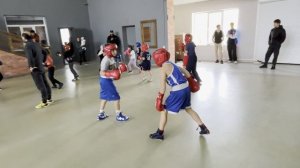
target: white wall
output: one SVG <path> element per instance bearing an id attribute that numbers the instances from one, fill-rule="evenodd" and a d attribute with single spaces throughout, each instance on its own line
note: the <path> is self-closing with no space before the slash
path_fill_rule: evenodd
<path id="1" fill-rule="evenodd" d="M 166 6 L 164 0 L 129 0 L 131 1 L 123 0 L 88 0 L 88 4 L 90 20 L 91 28 L 93 31 L 95 44 L 98 45 L 106 42 L 106 39 L 109 33 L 109 29 L 118 32 L 123 43 L 122 26 L 135 25 L 136 31 L 136 40 L 141 41 L 140 21 L 145 20 L 157 19 L 157 33 L 158 47 L 167 46 L 166 17 Z"/>
<path id="2" fill-rule="evenodd" d="M 239 23 L 238 27 L 240 36 L 238 47 L 238 59 L 246 61 L 252 61 L 254 57 L 255 34 L 256 28 L 257 5 L 257 1 L 251 0 L 239 1 L 230 0 L 226 1 L 211 1 L 194 3 L 185 5 L 181 5 L 175 6 L 175 34 L 190 33 L 192 32 L 192 22 L 191 24 L 192 17 L 192 13 L 197 12 L 211 11 L 225 9 L 234 8 L 238 8 L 240 12 L 239 15 Z M 215 58 L 213 46 L 198 46 L 196 49 L 198 59 L 203 60 L 215 60 Z M 228 58 L 227 50 L 228 49 L 224 48 L 224 55 Z"/>
<path id="3" fill-rule="evenodd" d="M 285 63 L 300 64 L 300 55 L 299 57 L 300 50 L 299 43 L 300 35 L 299 31 L 300 25 L 299 17 L 300 18 L 300 0 L 286 0 L 284 1 L 273 2 L 267 3 L 260 3 L 258 7 L 258 12 L 259 16 L 257 20 L 257 29 L 255 47 L 255 59 L 257 60 L 264 61 L 265 54 L 267 50 L 268 46 L 268 39 L 270 31 L 273 27 L 273 21 L 278 18 L 282 21 L 282 24 L 286 30 L 287 34 L 287 39 L 283 44 L 279 55 L 278 62 L 281 63 Z M 270 62 L 273 58 L 271 57 Z"/>

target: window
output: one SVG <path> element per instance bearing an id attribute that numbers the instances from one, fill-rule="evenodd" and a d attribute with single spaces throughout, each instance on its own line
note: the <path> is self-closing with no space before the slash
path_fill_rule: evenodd
<path id="1" fill-rule="evenodd" d="M 4 16 L 6 24 L 7 30 L 10 33 L 15 34 L 21 36 L 21 34 L 27 31 L 28 33 L 30 30 L 34 30 L 39 36 L 41 41 L 44 40 L 46 40 L 48 45 L 50 44 L 49 41 L 47 28 L 46 21 L 45 17 L 35 16 Z"/>
<path id="2" fill-rule="evenodd" d="M 213 43 L 212 41 L 212 37 L 217 25 L 221 25 L 221 28 L 224 34 L 225 37 L 227 33 L 227 32 L 230 28 L 230 24 L 231 22 L 235 23 L 235 28 L 237 28 L 238 24 L 238 20 L 239 10 L 237 9 L 231 9 L 227 10 L 223 10 L 211 12 L 206 12 L 192 13 L 192 27 L 193 41 L 194 41 L 196 45 L 208 45 Z"/>

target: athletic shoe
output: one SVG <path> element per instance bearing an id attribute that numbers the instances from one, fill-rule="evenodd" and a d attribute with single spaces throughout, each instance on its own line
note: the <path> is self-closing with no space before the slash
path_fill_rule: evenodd
<path id="1" fill-rule="evenodd" d="M 273 66 L 272 65 L 271 70 L 275 70 L 275 66 Z"/>
<path id="2" fill-rule="evenodd" d="M 60 83 L 58 87 L 58 89 L 61 89 L 62 88 L 64 84 L 62 83 Z"/>
<path id="3" fill-rule="evenodd" d="M 220 63 L 223 64 L 223 60 L 221 60 Z"/>
<path id="4" fill-rule="evenodd" d="M 159 131 L 156 131 L 156 132 L 149 135 L 149 136 L 151 139 L 155 139 L 164 140 L 164 135 L 159 133 Z"/>
<path id="5" fill-rule="evenodd" d="M 118 121 L 126 121 L 130 118 L 129 117 L 125 115 L 121 112 L 117 114 L 116 119 Z"/>
<path id="6" fill-rule="evenodd" d="M 267 68 L 267 65 L 263 65 L 258 68 Z"/>
<path id="7" fill-rule="evenodd" d="M 0 88 L 0 92 L 2 90 L 1 86 Z"/>
<path id="8" fill-rule="evenodd" d="M 107 118 L 108 117 L 105 112 L 102 112 L 98 114 L 97 119 L 98 120 L 103 120 Z"/>
<path id="9" fill-rule="evenodd" d="M 47 104 L 49 105 L 55 102 L 52 100 L 47 100 Z"/>
<path id="10" fill-rule="evenodd" d="M 47 107 L 48 104 L 46 103 L 41 102 L 41 103 L 35 106 L 36 109 L 40 109 L 46 107 Z"/>
<path id="11" fill-rule="evenodd" d="M 239 62 L 235 61 L 233 62 L 236 64 Z"/>
<path id="12" fill-rule="evenodd" d="M 199 134 L 203 135 L 204 134 L 210 134 L 210 132 L 207 127 L 203 124 L 199 126 L 201 130 L 200 130 Z"/>
<path id="13" fill-rule="evenodd" d="M 216 60 L 215 63 L 219 63 L 219 60 Z"/>

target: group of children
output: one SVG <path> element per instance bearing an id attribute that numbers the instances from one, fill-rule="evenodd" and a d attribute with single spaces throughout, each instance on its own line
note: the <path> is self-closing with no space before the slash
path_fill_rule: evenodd
<path id="1" fill-rule="evenodd" d="M 200 134 L 209 134 L 210 132 L 199 116 L 191 107 L 191 92 L 197 92 L 200 88 L 200 79 L 196 71 L 196 66 L 194 62 L 195 53 L 191 35 L 186 35 L 185 40 L 187 45 L 186 50 L 190 62 L 187 69 L 180 67 L 169 61 L 170 53 L 164 48 L 157 49 L 152 55 L 153 58 L 156 65 L 162 69 L 160 86 L 161 85 L 156 101 L 156 109 L 160 114 L 160 120 L 158 130 L 148 136 L 152 139 L 164 140 L 164 131 L 166 126 L 168 113 L 178 114 L 180 110 L 185 110 L 197 124 L 200 128 Z M 114 44 L 106 44 L 103 48 L 104 57 L 101 63 L 99 84 L 100 82 L 100 108 L 97 120 L 104 120 L 108 117 L 104 110 L 105 106 L 108 101 L 114 102 L 116 111 L 116 121 L 126 121 L 130 118 L 122 112 L 120 106 L 120 96 L 112 80 L 119 80 L 122 73 L 127 71 L 127 66 L 121 62 L 117 68 L 116 63 L 113 58 L 117 55 L 117 46 Z M 128 66 L 129 73 L 135 68 L 137 68 L 136 61 L 136 54 L 138 54 L 138 60 L 140 60 L 140 67 L 145 79 L 147 74 L 152 80 L 151 67 L 151 55 L 148 50 L 149 46 L 146 44 L 139 45 L 137 42 L 137 53 L 134 52 L 133 46 L 128 46 L 128 49 L 123 53 L 131 58 L 130 59 Z M 170 94 L 165 101 L 165 105 L 163 100 L 166 89 L 166 83 L 172 88 Z"/>

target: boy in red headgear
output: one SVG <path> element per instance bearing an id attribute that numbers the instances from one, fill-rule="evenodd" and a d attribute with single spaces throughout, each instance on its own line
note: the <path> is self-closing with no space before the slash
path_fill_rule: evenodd
<path id="1" fill-rule="evenodd" d="M 168 113 L 178 114 L 181 109 L 183 109 L 186 111 L 198 125 L 201 129 L 200 134 L 209 134 L 210 132 L 204 124 L 197 113 L 191 108 L 191 101 L 190 103 L 191 96 L 191 92 L 196 92 L 200 89 L 200 85 L 193 79 L 190 73 L 186 70 L 180 67 L 169 61 L 170 53 L 162 48 L 155 51 L 152 55 L 155 62 L 162 69 L 161 80 L 161 87 L 156 100 L 156 107 L 157 111 L 161 112 L 161 115 L 158 130 L 150 135 L 150 139 L 157 139 L 164 140 L 164 131 L 167 121 L 167 117 Z M 171 87 L 171 91 L 164 104 L 163 103 L 163 98 L 165 93 L 166 87 L 166 83 Z"/>
<path id="2" fill-rule="evenodd" d="M 106 44 L 103 49 L 104 55 L 104 57 L 101 63 L 100 70 L 100 78 L 99 80 L 101 89 L 100 94 L 100 110 L 97 119 L 99 120 L 103 120 L 107 118 L 108 117 L 104 111 L 105 106 L 108 100 L 109 101 L 113 101 L 115 105 L 116 111 L 116 120 L 119 121 L 126 121 L 130 118 L 120 111 L 120 97 L 113 82 L 113 80 L 119 80 L 121 76 L 121 73 L 127 71 L 127 68 L 125 64 L 121 63 L 120 64 L 118 69 L 116 66 L 116 62 L 115 64 L 114 58 L 117 54 L 117 46 L 114 44 Z"/>

